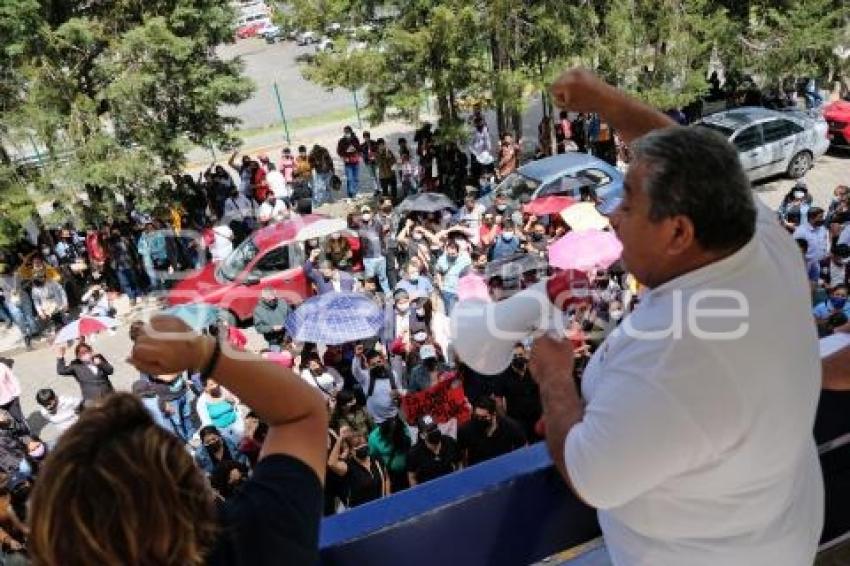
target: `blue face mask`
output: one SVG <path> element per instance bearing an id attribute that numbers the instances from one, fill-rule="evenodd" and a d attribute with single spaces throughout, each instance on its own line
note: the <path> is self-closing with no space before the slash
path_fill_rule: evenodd
<path id="1" fill-rule="evenodd" d="M 836 309 L 843 309 L 847 301 L 847 297 L 831 297 L 830 300 L 831 305 Z"/>

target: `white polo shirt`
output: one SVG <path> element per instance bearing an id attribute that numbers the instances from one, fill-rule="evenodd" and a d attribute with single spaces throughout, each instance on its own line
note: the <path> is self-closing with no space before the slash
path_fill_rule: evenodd
<path id="1" fill-rule="evenodd" d="M 810 314 L 809 289 L 800 250 L 767 209 L 760 204 L 756 237 L 732 256 L 677 278 L 648 292 L 636 309 L 601 346 L 584 372 L 582 390 L 587 403 L 584 419 L 571 430 L 566 439 L 565 460 L 571 481 L 582 498 L 599 509 L 599 518 L 614 565 L 691 566 L 799 566 L 812 563 L 823 524 L 823 485 L 812 429 L 822 379 L 816 335 Z M 739 292 L 748 312 L 746 316 L 701 317 L 689 325 L 687 313 L 698 314 L 693 308 L 733 309 L 743 306 L 730 297 L 720 298 L 718 291 Z M 637 339 L 637 330 L 648 332 L 670 328 L 672 319 L 683 320 L 679 338 Z M 723 340 L 700 337 L 701 333 L 737 332 L 746 331 L 739 339 Z M 682 316 L 674 315 L 681 304 Z"/>

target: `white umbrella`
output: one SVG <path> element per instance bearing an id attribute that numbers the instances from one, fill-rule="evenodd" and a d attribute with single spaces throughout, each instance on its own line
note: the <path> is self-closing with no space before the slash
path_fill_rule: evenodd
<path id="1" fill-rule="evenodd" d="M 300 229 L 297 234 L 296 241 L 304 241 L 321 238 L 339 232 L 346 231 L 348 228 L 346 220 L 339 218 L 325 218 L 316 221 Z"/>
<path id="2" fill-rule="evenodd" d="M 96 316 L 82 315 L 80 318 L 70 323 L 61 329 L 56 335 L 54 343 L 58 344 L 94 334 L 114 328 L 118 325 L 118 321 L 112 318 Z"/>

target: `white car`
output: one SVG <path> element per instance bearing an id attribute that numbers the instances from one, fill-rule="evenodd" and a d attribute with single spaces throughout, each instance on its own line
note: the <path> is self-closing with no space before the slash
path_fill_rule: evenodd
<path id="1" fill-rule="evenodd" d="M 334 43 L 330 38 L 324 37 L 318 43 L 316 47 L 316 52 L 326 52 L 334 50 Z"/>
<path id="2" fill-rule="evenodd" d="M 318 35 L 312 31 L 303 31 L 296 36 L 296 45 L 303 46 L 315 43 L 319 41 Z"/>
<path id="3" fill-rule="evenodd" d="M 741 162 L 749 178 L 753 181 L 781 174 L 785 174 L 792 178 L 800 178 L 811 168 L 815 160 L 824 154 L 829 149 L 828 125 L 822 116 L 809 114 L 799 111 L 777 111 L 759 107 L 743 107 L 706 116 L 697 123 L 697 127 L 706 127 L 716 131 L 728 138 L 738 150 Z"/>

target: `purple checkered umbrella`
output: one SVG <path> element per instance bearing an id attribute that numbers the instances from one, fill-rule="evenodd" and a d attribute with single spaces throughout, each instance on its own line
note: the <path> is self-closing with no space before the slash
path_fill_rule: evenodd
<path id="1" fill-rule="evenodd" d="M 383 324 L 383 313 L 373 301 L 362 293 L 342 292 L 332 292 L 312 297 L 303 303 L 287 317 L 285 328 L 294 341 L 309 342 L 327 345 L 336 345 L 377 336 Z"/>

